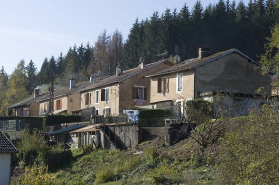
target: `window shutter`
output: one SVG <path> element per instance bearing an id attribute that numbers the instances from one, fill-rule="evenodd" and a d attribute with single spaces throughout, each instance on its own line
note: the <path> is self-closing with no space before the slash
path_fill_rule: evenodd
<path id="1" fill-rule="evenodd" d="M 86 100 L 86 94 L 84 94 L 84 101 L 85 105 L 87 105 Z"/>
<path id="2" fill-rule="evenodd" d="M 91 93 L 89 93 L 89 104 L 91 104 Z"/>
<path id="3" fill-rule="evenodd" d="M 144 100 L 147 100 L 147 88 L 144 88 Z"/>
<path id="4" fill-rule="evenodd" d="M 62 99 L 60 99 L 60 110 L 62 110 Z"/>
<path id="5" fill-rule="evenodd" d="M 169 93 L 169 79 L 167 77 L 166 82 L 166 93 Z"/>
<path id="6" fill-rule="evenodd" d="M 136 99 L 136 88 L 134 87 L 132 87 L 132 99 Z"/>
<path id="7" fill-rule="evenodd" d="M 109 101 L 109 88 L 108 88 L 104 90 L 106 90 L 106 94 L 105 92 L 106 96 L 106 99 L 104 100 Z"/>
<path id="8" fill-rule="evenodd" d="M 105 101 L 105 89 L 101 89 L 101 101 Z"/>
<path id="9" fill-rule="evenodd" d="M 161 89 L 162 85 L 162 79 L 160 78 L 158 78 L 158 84 L 157 93 L 161 93 L 162 87 Z"/>

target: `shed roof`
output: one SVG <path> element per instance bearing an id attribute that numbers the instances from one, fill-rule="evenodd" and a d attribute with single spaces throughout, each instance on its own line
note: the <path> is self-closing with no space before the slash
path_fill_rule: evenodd
<path id="1" fill-rule="evenodd" d="M 51 132 L 50 132 L 46 135 L 54 135 L 66 132 L 71 132 L 69 131 L 75 130 L 86 126 L 88 125 L 72 125 L 74 126 L 69 126 L 65 128 L 61 129 Z"/>
<path id="2" fill-rule="evenodd" d="M 18 152 L 18 150 L 13 144 L 1 130 L 0 131 L 0 153 L 14 153 Z"/>

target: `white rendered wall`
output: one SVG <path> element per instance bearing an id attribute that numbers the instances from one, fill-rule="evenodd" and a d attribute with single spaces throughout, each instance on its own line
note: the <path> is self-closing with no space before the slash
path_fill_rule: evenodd
<path id="1" fill-rule="evenodd" d="M 9 153 L 0 153 L 0 184 L 3 185 L 9 185 L 10 181 L 10 170 L 11 154 Z"/>

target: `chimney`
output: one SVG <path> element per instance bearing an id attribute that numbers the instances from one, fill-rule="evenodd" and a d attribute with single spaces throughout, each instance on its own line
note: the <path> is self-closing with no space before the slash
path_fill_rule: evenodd
<path id="1" fill-rule="evenodd" d="M 144 67 L 144 62 L 143 60 L 140 64 L 141 69 L 145 68 Z"/>
<path id="2" fill-rule="evenodd" d="M 38 97 L 39 95 L 39 89 L 35 88 L 34 91 L 34 98 Z"/>
<path id="3" fill-rule="evenodd" d="M 93 75 L 91 74 L 90 78 L 90 82 L 93 82 Z"/>
<path id="4" fill-rule="evenodd" d="M 118 66 L 116 68 L 116 76 L 119 76 L 122 72 L 122 70 L 120 64 L 118 64 Z"/>
<path id="5" fill-rule="evenodd" d="M 198 59 L 200 59 L 208 56 L 211 55 L 210 52 L 210 47 L 206 45 L 202 45 L 199 49 L 199 55 Z"/>
<path id="6" fill-rule="evenodd" d="M 75 81 L 72 77 L 70 80 L 70 89 L 76 88 L 75 87 Z"/>

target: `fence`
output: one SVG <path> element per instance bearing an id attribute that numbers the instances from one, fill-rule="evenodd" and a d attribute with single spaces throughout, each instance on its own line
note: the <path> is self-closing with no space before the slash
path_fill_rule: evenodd
<path id="1" fill-rule="evenodd" d="M 35 128 L 41 130 L 42 128 L 42 118 L 38 117 L 39 118 L 35 117 L 0 117 L 0 130 L 5 131 L 20 131 L 26 129 L 24 128 L 33 129 Z"/>

